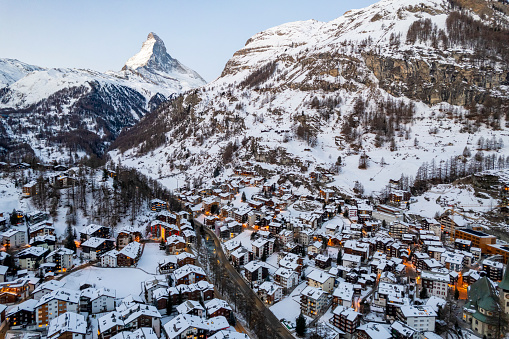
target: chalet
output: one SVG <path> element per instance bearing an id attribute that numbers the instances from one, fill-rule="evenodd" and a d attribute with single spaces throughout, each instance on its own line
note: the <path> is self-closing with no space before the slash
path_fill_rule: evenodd
<path id="1" fill-rule="evenodd" d="M 101 267 L 118 267 L 117 262 L 117 257 L 119 252 L 115 249 L 113 249 L 101 255 Z"/>
<path id="2" fill-rule="evenodd" d="M 470 222 L 466 219 L 460 215 L 455 214 L 449 215 L 451 214 L 444 214 L 437 219 L 441 225 L 443 233 L 446 234 L 447 238 L 452 240 L 456 238 L 456 230 L 461 229 L 465 229 Z"/>
<path id="3" fill-rule="evenodd" d="M 266 281 L 261 284 L 258 289 L 258 296 L 259 294 L 261 300 L 268 304 L 272 304 L 282 299 L 282 287 L 279 285 L 275 283 Z"/>
<path id="4" fill-rule="evenodd" d="M 81 291 L 80 300 L 80 312 L 86 312 L 89 314 L 94 314 L 112 311 L 116 308 L 115 307 L 116 291 L 111 289 L 105 288 L 95 289 L 97 288 L 88 288 Z"/>
<path id="5" fill-rule="evenodd" d="M 215 318 L 213 317 L 223 316 L 227 319 L 231 319 L 230 318 L 232 311 L 232 310 L 228 303 L 224 300 L 215 298 L 208 301 L 204 304 L 206 311 L 207 314 L 209 318 Z"/>
<path id="6" fill-rule="evenodd" d="M 189 264 L 181 267 L 174 271 L 173 275 L 174 277 L 174 281 L 178 284 L 187 284 L 185 285 L 193 284 L 206 279 L 206 275 L 202 268 L 194 265 Z"/>
<path id="7" fill-rule="evenodd" d="M 171 273 L 176 269 L 178 268 L 177 260 L 176 255 L 171 255 L 167 257 L 166 257 L 161 261 L 158 264 L 158 273 L 162 274 L 166 274 Z"/>
<path id="8" fill-rule="evenodd" d="M 229 240 L 223 244 L 223 248 L 226 256 L 228 258 L 230 258 L 232 252 L 241 247 L 241 245 L 240 241 L 234 240 Z"/>
<path id="9" fill-rule="evenodd" d="M 299 274 L 293 270 L 281 267 L 279 268 L 278 268 L 274 274 L 274 281 L 281 286 L 281 287 L 289 290 L 290 289 L 297 285 L 299 280 Z"/>
<path id="10" fill-rule="evenodd" d="M 177 312 L 180 314 L 187 314 L 200 317 L 200 318 L 204 317 L 205 313 L 205 309 L 200 303 L 200 302 L 192 300 L 187 300 L 181 304 L 176 307 Z"/>
<path id="11" fill-rule="evenodd" d="M 99 225 L 95 224 L 90 224 L 81 231 L 80 232 L 80 242 L 84 242 L 88 240 L 93 237 L 100 238 L 106 238 L 106 239 L 110 237 L 111 228 L 109 227 Z"/>
<path id="12" fill-rule="evenodd" d="M 211 336 L 215 333 L 230 327 L 225 317 L 221 316 L 212 318 L 207 320 L 200 317 L 187 314 L 180 314 L 164 325 L 164 331 L 168 339 L 176 339 L 187 338 L 204 339 Z"/>
<path id="13" fill-rule="evenodd" d="M 302 313 L 311 317 L 314 317 L 325 312 L 328 305 L 327 300 L 328 300 L 327 296 L 328 294 L 322 290 L 322 289 L 310 286 L 306 286 L 302 291 L 300 295 L 301 299 L 300 301 L 301 309 L 301 313 Z"/>
<path id="14" fill-rule="evenodd" d="M 81 244 L 82 251 L 84 255 L 92 260 L 98 260 L 101 254 L 105 253 L 109 251 L 114 248 L 114 241 L 109 239 L 93 237 L 86 241 Z"/>
<path id="15" fill-rule="evenodd" d="M 7 231 L 2 233 L 2 244 L 7 248 L 17 248 L 26 245 L 27 242 L 26 237 L 26 233 L 24 230 L 16 229 L 11 229 Z"/>
<path id="16" fill-rule="evenodd" d="M 65 271 L 73 266 L 73 261 L 74 251 L 66 248 L 60 248 L 53 251 L 46 256 L 46 262 L 52 263 L 56 263 L 55 269 L 58 271 Z"/>
<path id="17" fill-rule="evenodd" d="M 179 219 L 176 215 L 166 210 L 162 210 L 156 214 L 156 219 L 160 221 L 165 222 L 169 224 L 177 224 L 177 220 Z"/>
<path id="18" fill-rule="evenodd" d="M 33 299 L 27 299 L 27 300 L 10 308 L 6 314 L 10 329 L 15 329 L 25 327 L 31 325 L 35 325 L 36 319 L 35 311 L 35 307 L 39 300 Z"/>
<path id="19" fill-rule="evenodd" d="M 389 200 L 391 203 L 398 204 L 402 202 L 406 202 L 410 200 L 411 194 L 410 192 L 401 190 L 394 190 L 389 193 Z"/>
<path id="20" fill-rule="evenodd" d="M 423 271 L 421 274 L 421 284 L 422 288 L 426 288 L 428 295 L 446 299 L 449 292 L 449 284 L 451 279 L 448 272 L 439 272 Z"/>
<path id="21" fill-rule="evenodd" d="M 279 267 L 282 267 L 293 270 L 299 274 L 299 276 L 302 271 L 303 262 L 303 258 L 296 254 L 292 253 L 285 253 L 281 252 L 278 257 L 278 263 Z"/>
<path id="22" fill-rule="evenodd" d="M 385 324 L 382 324 L 374 322 L 369 322 L 362 325 L 358 327 L 357 326 L 356 335 L 358 339 L 393 339 L 392 335 L 390 331 L 389 325 Z"/>
<path id="23" fill-rule="evenodd" d="M 145 327 L 151 328 L 159 338 L 161 334 L 161 316 L 156 307 L 149 305 L 135 303 L 133 304 L 122 304 L 117 306 L 116 310 L 104 315 L 98 319 L 98 339 L 106 339 L 110 338 L 116 334 L 125 330 L 136 330 Z"/>
<path id="24" fill-rule="evenodd" d="M 30 246 L 43 247 L 48 249 L 51 251 L 55 250 L 56 239 L 55 235 L 47 235 L 43 236 L 35 236 L 37 237 L 31 239 L 30 242 Z"/>
<path id="25" fill-rule="evenodd" d="M 32 297 L 37 300 L 39 300 L 45 295 L 64 287 L 65 283 L 62 281 L 56 280 L 55 279 L 44 282 L 35 288 L 32 293 Z"/>
<path id="26" fill-rule="evenodd" d="M 235 267 L 240 267 L 246 264 L 252 260 L 253 260 L 253 256 L 251 252 L 247 249 L 243 247 L 240 247 L 233 251 L 230 256 L 233 263 Z"/>
<path id="27" fill-rule="evenodd" d="M 146 297 L 146 302 L 150 304 L 152 304 L 154 300 L 154 295 L 157 295 L 156 291 L 160 289 L 164 290 L 167 296 L 168 294 L 167 290 L 169 286 L 167 279 L 153 277 L 155 278 L 151 279 L 150 279 L 144 282 L 143 287 L 144 292 Z"/>
<path id="28" fill-rule="evenodd" d="M 29 229 L 30 239 L 34 238 L 38 236 L 50 235 L 54 235 L 55 231 L 55 229 L 52 223 L 47 221 L 43 222 L 41 222 L 37 224 L 30 226 Z"/>
<path id="29" fill-rule="evenodd" d="M 172 235 L 166 239 L 168 253 L 173 254 L 178 254 L 185 250 L 186 244 L 186 242 L 183 237 L 174 235 Z"/>
<path id="30" fill-rule="evenodd" d="M 66 312 L 51 320 L 49 324 L 47 336 L 48 339 L 65 338 L 80 339 L 84 339 L 87 332 L 87 322 L 85 316 L 78 314 L 74 312 Z"/>
<path id="31" fill-rule="evenodd" d="M 183 229 L 181 232 L 182 235 L 184 239 L 188 245 L 194 243 L 196 240 L 196 232 L 193 230 L 187 229 Z"/>
<path id="32" fill-rule="evenodd" d="M 139 243 L 142 237 L 142 233 L 133 227 L 127 226 L 119 230 L 118 235 L 117 233 L 116 243 L 117 249 L 120 250 L 126 246 L 131 242 L 135 241 Z"/>
<path id="33" fill-rule="evenodd" d="M 263 280 L 268 277 L 269 273 L 268 266 L 266 263 L 259 261 L 252 261 L 244 265 L 244 274 L 248 282 L 258 282 Z"/>
<path id="34" fill-rule="evenodd" d="M 432 306 L 422 305 L 424 306 L 416 306 L 410 305 L 398 308 L 397 313 L 397 319 L 401 321 L 420 332 L 424 332 L 428 331 L 433 332 L 435 331 L 435 322 L 437 315 Z"/>
<path id="35" fill-rule="evenodd" d="M 501 281 L 503 276 L 504 266 L 502 263 L 487 259 L 485 259 L 482 264 L 482 268 L 485 273 L 486 271 L 486 276 L 492 280 L 493 281 Z"/>
<path id="36" fill-rule="evenodd" d="M 330 268 L 332 264 L 332 258 L 329 257 L 325 255 L 319 254 L 315 257 L 315 266 L 319 268 L 324 270 Z"/>
<path id="37" fill-rule="evenodd" d="M 139 259 L 141 255 L 141 244 L 137 242 L 131 242 L 121 250 L 117 253 L 117 267 L 130 267 L 135 265 Z"/>
<path id="38" fill-rule="evenodd" d="M 293 232 L 290 230 L 289 230 L 283 229 L 285 230 L 281 230 L 281 231 L 278 235 L 279 240 L 282 245 L 285 245 L 291 242 L 293 242 Z"/>
<path id="39" fill-rule="evenodd" d="M 151 199 L 149 203 L 149 207 L 152 211 L 156 211 L 159 212 L 164 209 L 164 210 L 168 209 L 168 205 L 165 201 L 158 199 Z"/>
<path id="40" fill-rule="evenodd" d="M 19 278 L 15 280 L 7 282 L 0 283 L 0 304 L 11 304 L 16 302 L 20 300 L 28 298 L 29 294 L 29 279 L 25 278 Z"/>
<path id="41" fill-rule="evenodd" d="M 334 309 L 338 306 L 351 307 L 353 306 L 354 290 L 354 285 L 351 283 L 343 282 L 333 291 L 333 300 L 332 304 Z"/>
<path id="42" fill-rule="evenodd" d="M 335 280 L 333 276 L 326 272 L 319 269 L 315 269 L 307 275 L 307 282 L 308 286 L 319 288 L 328 293 L 332 293 L 334 286 L 334 282 Z"/>
<path id="43" fill-rule="evenodd" d="M 253 254 L 255 258 L 261 258 L 265 255 L 266 257 L 271 256 L 274 250 L 274 244 L 275 240 L 274 238 L 268 239 L 263 238 L 259 238 L 253 242 L 252 243 L 252 248 Z"/>
<path id="44" fill-rule="evenodd" d="M 22 193 L 24 197 L 29 197 L 33 196 L 37 194 L 37 182 L 35 181 L 31 181 L 23 186 L 22 189 Z"/>
<path id="45" fill-rule="evenodd" d="M 36 317 L 36 324 L 40 327 L 49 326 L 50 321 L 67 312 L 72 312 L 77 313 L 79 309 L 80 292 L 67 289 L 61 288 L 43 296 L 38 302 L 35 307 Z"/>
<path id="46" fill-rule="evenodd" d="M 359 327 L 360 323 L 361 314 L 357 312 L 353 309 L 348 307 L 339 306 L 334 309 L 333 314 L 332 324 L 339 329 L 344 332 L 351 335 L 356 331 L 357 327 Z"/>
<path id="47" fill-rule="evenodd" d="M 48 249 L 41 247 L 30 247 L 18 252 L 15 256 L 15 260 L 20 268 L 23 269 L 33 270 L 37 268 L 37 266 L 43 262 L 45 256 L 49 251 Z"/>

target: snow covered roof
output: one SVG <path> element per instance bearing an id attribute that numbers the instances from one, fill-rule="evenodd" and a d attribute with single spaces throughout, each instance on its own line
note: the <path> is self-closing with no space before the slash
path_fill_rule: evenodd
<path id="1" fill-rule="evenodd" d="M 179 314 L 187 314 L 195 309 L 204 311 L 205 310 L 202 306 L 198 301 L 188 300 L 184 302 L 176 307 L 176 309 Z"/>
<path id="2" fill-rule="evenodd" d="M 333 292 L 333 296 L 343 300 L 351 301 L 353 298 L 354 291 L 354 287 L 352 283 L 345 282 L 341 282 L 338 286 Z"/>
<path id="3" fill-rule="evenodd" d="M 201 267 L 190 264 L 188 264 L 181 267 L 174 271 L 175 278 L 178 280 L 186 276 L 191 273 L 199 274 L 204 276 L 206 275 L 204 271 Z"/>
<path id="4" fill-rule="evenodd" d="M 55 242 L 56 240 L 56 236 L 54 235 L 43 235 L 34 237 L 30 240 L 30 244 L 33 244 L 37 242 Z"/>
<path id="5" fill-rule="evenodd" d="M 293 270 L 287 268 L 281 267 L 275 271 L 274 275 L 278 275 L 283 277 L 287 279 L 291 277 L 294 274 L 298 274 Z"/>
<path id="6" fill-rule="evenodd" d="M 360 313 L 349 307 L 338 306 L 334 309 L 333 314 L 335 315 L 339 315 L 344 318 L 345 318 L 349 321 L 353 322 L 356 318 L 360 316 Z"/>
<path id="7" fill-rule="evenodd" d="M 244 266 L 244 269 L 250 272 L 253 272 L 259 269 L 260 268 L 264 267 L 268 269 L 269 267 L 269 265 L 264 262 L 255 260 L 248 263 Z"/>
<path id="8" fill-rule="evenodd" d="M 329 279 L 331 278 L 333 279 L 334 277 L 328 273 L 324 271 L 319 269 L 315 269 L 307 275 L 307 279 L 313 280 L 323 284 L 324 283 Z"/>
<path id="9" fill-rule="evenodd" d="M 231 311 L 232 310 L 228 303 L 224 300 L 216 298 L 215 298 L 205 302 L 205 310 L 206 308 L 208 314 L 212 314 L 217 311 L 223 308 Z"/>
<path id="10" fill-rule="evenodd" d="M 5 237 L 9 238 L 17 234 L 17 233 L 22 232 L 24 233 L 25 231 L 18 229 L 11 229 L 2 233 L 2 236 Z"/>
<path id="11" fill-rule="evenodd" d="M 370 338 L 383 339 L 388 339 L 392 338 L 392 335 L 389 329 L 389 325 L 385 324 L 377 323 L 373 322 L 369 322 L 358 327 L 357 329 L 361 331 L 365 331 Z"/>
<path id="12" fill-rule="evenodd" d="M 190 327 L 197 328 L 205 330 L 209 330 L 209 326 L 203 321 L 205 320 L 200 317 L 188 314 L 181 314 L 167 322 L 164 326 L 164 330 L 166 334 L 169 339 L 180 338 L 180 335 Z"/>
<path id="13" fill-rule="evenodd" d="M 120 249 L 119 254 L 122 254 L 130 258 L 137 258 L 140 253 L 141 249 L 141 244 L 137 242 L 131 242 L 121 250 Z"/>
<path id="14" fill-rule="evenodd" d="M 34 299 L 28 299 L 23 302 L 19 304 L 15 305 L 11 308 L 9 310 L 6 314 L 7 317 L 10 317 L 11 315 L 23 310 L 30 312 L 35 312 L 35 308 L 36 304 L 37 306 L 38 300 Z"/>
<path id="15" fill-rule="evenodd" d="M 5 275 L 7 272 L 9 268 L 8 266 L 0 265 L 0 275 Z"/>
<path id="16" fill-rule="evenodd" d="M 51 320 L 49 324 L 48 333 L 49 338 L 57 333 L 61 335 L 67 332 L 75 333 L 80 334 L 85 334 L 87 329 L 87 323 L 85 318 L 83 315 L 72 312 L 67 312 L 62 314 L 56 318 Z"/>
<path id="17" fill-rule="evenodd" d="M 213 335 L 208 337 L 210 339 L 249 339 L 249 337 L 247 334 L 234 331 L 222 330 L 220 331 L 219 331 Z"/>
<path id="18" fill-rule="evenodd" d="M 33 293 L 34 293 L 45 290 L 54 291 L 58 289 L 63 287 L 65 284 L 65 282 L 57 280 L 50 280 L 48 281 L 43 283 L 38 286 L 34 289 Z"/>
<path id="19" fill-rule="evenodd" d="M 98 289 L 94 288 L 88 288 L 81 291 L 81 296 L 84 297 L 88 298 L 92 301 L 98 298 L 103 296 L 112 298 L 116 298 L 116 290 L 103 287 Z"/>
<path id="20" fill-rule="evenodd" d="M 37 307 L 46 303 L 50 301 L 51 300 L 55 299 L 71 303 L 79 303 L 80 296 L 80 292 L 78 291 L 68 289 L 64 288 L 60 288 L 51 292 L 50 293 L 45 295 L 41 298 L 36 306 Z"/>
<path id="21" fill-rule="evenodd" d="M 16 254 L 16 257 L 21 258 L 21 257 L 30 256 L 39 257 L 50 251 L 47 248 L 35 246 L 34 247 L 30 247 L 23 250 Z"/>
<path id="22" fill-rule="evenodd" d="M 268 281 L 264 282 L 259 286 L 259 290 L 264 291 L 267 295 L 271 295 L 275 293 L 278 290 L 282 289 L 281 286 L 278 285 L 273 282 L 266 282 Z"/>
<path id="23" fill-rule="evenodd" d="M 40 230 L 45 229 L 55 230 L 55 228 L 52 224 L 48 224 L 47 221 L 43 221 L 34 225 L 29 228 L 29 232 L 32 233 Z"/>
<path id="24" fill-rule="evenodd" d="M 307 286 L 302 290 L 303 291 L 299 294 L 304 295 L 312 299 L 317 300 L 324 295 L 328 294 L 324 291 L 322 289 L 310 286 Z"/>
<path id="25" fill-rule="evenodd" d="M 90 235 L 96 232 L 102 228 L 106 226 L 103 226 L 95 224 L 90 224 L 80 231 L 81 234 Z"/>
<path id="26" fill-rule="evenodd" d="M 81 247 L 85 247 L 96 248 L 103 244 L 103 243 L 107 241 L 107 239 L 103 238 L 96 237 L 92 237 L 90 238 L 81 244 Z"/>
<path id="27" fill-rule="evenodd" d="M 436 317 L 437 315 L 432 306 L 426 305 L 418 306 L 410 305 L 408 306 L 401 306 L 400 309 L 403 314 L 406 318 L 411 317 Z"/>

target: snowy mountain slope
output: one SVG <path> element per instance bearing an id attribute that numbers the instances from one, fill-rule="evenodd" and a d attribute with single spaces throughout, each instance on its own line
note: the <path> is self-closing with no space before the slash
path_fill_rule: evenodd
<path id="1" fill-rule="evenodd" d="M 36 66 L 27 64 L 14 59 L 0 59 L 0 88 L 5 87 L 17 81 L 25 76 L 31 72 L 43 70 L 43 68 Z"/>
<path id="2" fill-rule="evenodd" d="M 227 63 L 221 77 L 199 90 L 178 97 L 144 118 L 133 128 L 122 133 L 113 146 L 112 157 L 123 164 L 136 167 L 172 186 L 176 186 L 176 180 L 198 183 L 204 178 L 210 178 L 217 167 L 231 173 L 232 168 L 249 162 L 253 165 L 282 176 L 289 172 L 309 183 L 312 171 L 335 173 L 333 185 L 350 191 L 357 180 L 366 186 L 366 193 L 383 190 L 389 179 L 398 179 L 402 174 L 414 176 L 423 162 L 449 163 L 450 156 L 459 156 L 466 146 L 475 153 L 477 140 L 482 136 L 509 144 L 505 114 L 500 108 L 507 104 L 507 86 L 505 80 L 509 67 L 502 47 L 494 45 L 487 53 L 479 53 L 479 46 L 491 44 L 491 18 L 480 15 L 466 7 L 462 9 L 446 0 L 384 0 L 364 9 L 350 11 L 340 18 L 327 23 L 308 21 L 285 24 L 256 34 Z M 469 19 L 485 37 L 483 42 L 465 33 L 465 40 L 459 39 L 457 32 Z M 360 171 L 357 164 L 363 151 L 368 157 L 368 168 Z M 505 155 L 502 146 L 485 152 L 485 155 Z M 508 23 L 507 17 L 499 11 L 494 11 L 498 23 Z M 343 164 L 338 168 L 338 156 Z"/>
<path id="3" fill-rule="evenodd" d="M 125 67 L 122 71 L 103 73 L 91 70 L 63 68 L 43 69 L 7 60 L 0 64 L 0 72 L 8 85 L 0 91 L 0 112 L 9 118 L 0 121 L 7 135 L 3 135 L 2 143 L 14 145 L 18 142 L 27 143 L 33 147 L 43 144 L 63 145 L 70 149 L 60 153 L 41 150 L 39 155 L 54 153 L 58 157 L 65 157 L 72 152 L 76 154 L 91 153 L 100 154 L 105 148 L 120 132 L 125 126 L 133 126 L 139 119 L 165 100 L 175 94 L 205 84 L 202 78 L 195 72 L 187 68 L 168 55 L 163 42 L 156 35 L 151 33 L 141 52 L 129 60 L 140 60 L 140 54 L 146 58 L 144 65 Z M 149 49 L 150 41 L 155 41 Z"/>

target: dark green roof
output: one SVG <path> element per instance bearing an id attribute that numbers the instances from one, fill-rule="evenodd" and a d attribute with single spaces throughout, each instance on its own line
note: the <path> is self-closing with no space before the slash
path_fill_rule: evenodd
<path id="1" fill-rule="evenodd" d="M 498 285 L 500 289 L 507 291 L 509 291 L 509 269 L 506 267 L 502 281 Z"/>
<path id="2" fill-rule="evenodd" d="M 470 288 L 468 291 L 468 302 L 464 307 L 480 307 L 486 310 L 491 311 L 497 311 L 498 296 L 495 288 L 491 280 L 487 277 L 483 277 L 470 286 Z"/>

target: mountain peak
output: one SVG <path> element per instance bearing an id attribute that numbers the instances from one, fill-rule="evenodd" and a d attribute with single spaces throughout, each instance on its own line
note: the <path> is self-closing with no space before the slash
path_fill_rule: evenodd
<path id="1" fill-rule="evenodd" d="M 125 67 L 135 69 L 146 66 L 155 67 L 160 66 L 164 66 L 160 64 L 162 63 L 171 62 L 175 60 L 167 53 L 163 40 L 158 37 L 155 33 L 152 32 L 148 34 L 146 41 L 143 44 L 141 50 L 126 62 Z"/>

